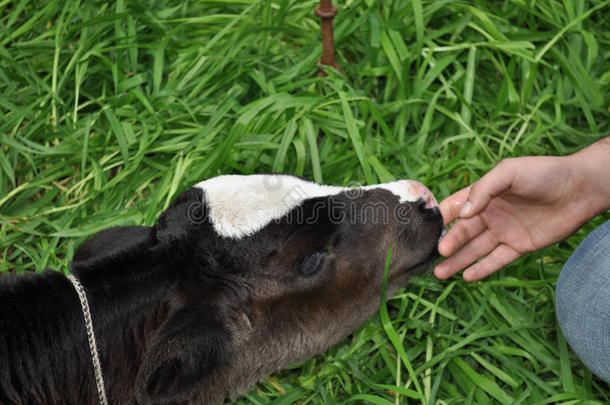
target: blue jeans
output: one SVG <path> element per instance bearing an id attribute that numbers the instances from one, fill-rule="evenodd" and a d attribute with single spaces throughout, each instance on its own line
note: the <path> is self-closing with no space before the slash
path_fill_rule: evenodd
<path id="1" fill-rule="evenodd" d="M 557 281 L 556 292 L 556 312 L 560 327 L 569 345 L 586 366 L 595 374 L 605 381 L 610 383 L 610 220 L 592 231 L 578 247 L 565 264 Z"/>

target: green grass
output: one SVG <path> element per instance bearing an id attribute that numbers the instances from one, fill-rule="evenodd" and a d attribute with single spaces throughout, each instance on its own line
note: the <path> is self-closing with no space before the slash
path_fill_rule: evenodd
<path id="1" fill-rule="evenodd" d="M 253 173 L 275 171 L 305 175 L 317 181 L 341 185 L 409 178 L 425 182 L 440 199 L 476 180 L 505 156 L 569 154 L 609 132 L 610 49 L 609 2 L 600 0 L 426 1 L 341 1 L 335 23 L 337 56 L 342 72 L 328 71 L 328 78 L 318 78 L 316 61 L 320 57 L 319 24 L 313 13 L 316 1 L 276 0 L 191 1 L 157 0 L 143 6 L 137 2 L 54 2 L 6 0 L 0 3 L 0 272 L 42 271 L 46 266 L 65 272 L 75 248 L 90 234 L 115 225 L 150 224 L 178 192 L 203 179 L 222 173 Z M 441 282 L 428 275 L 414 280 L 388 303 L 389 315 L 374 318 L 331 351 L 263 380 L 239 403 L 507 404 L 610 403 L 610 387 L 587 371 L 566 344 L 557 327 L 553 305 L 555 280 L 565 260 L 587 233 L 609 216 L 605 213 L 564 242 L 529 255 L 482 282 L 467 285 L 458 277 Z"/>

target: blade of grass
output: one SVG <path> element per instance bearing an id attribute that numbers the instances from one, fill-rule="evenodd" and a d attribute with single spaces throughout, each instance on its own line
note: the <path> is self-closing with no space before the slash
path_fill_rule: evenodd
<path id="1" fill-rule="evenodd" d="M 415 386 L 418 395 L 424 405 L 427 404 L 426 398 L 423 394 L 418 378 L 414 371 L 410 361 L 401 342 L 401 341 L 396 332 L 389 317 L 386 300 L 387 285 L 390 265 L 391 263 L 393 246 L 390 245 L 386 259 L 383 282 L 380 301 L 380 316 L 383 327 L 384 330 L 398 354 L 400 359 L 404 364 Z"/>

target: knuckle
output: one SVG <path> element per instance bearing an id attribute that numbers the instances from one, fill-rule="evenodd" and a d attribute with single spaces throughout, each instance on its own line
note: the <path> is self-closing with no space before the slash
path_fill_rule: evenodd
<path id="1" fill-rule="evenodd" d="M 465 242 L 471 239 L 470 231 L 469 229 L 464 222 L 459 222 L 461 223 L 456 224 L 457 229 L 457 233 L 455 234 L 456 238 L 455 238 L 459 246 L 463 245 Z"/>
<path id="2" fill-rule="evenodd" d="M 510 167 L 514 164 L 515 158 L 503 158 L 496 166 L 496 168 L 499 168 L 504 169 Z"/>
<path id="3" fill-rule="evenodd" d="M 481 179 L 472 184 L 470 192 L 468 198 L 468 200 L 472 201 L 478 198 L 478 197 L 484 189 L 485 184 L 484 183 L 483 179 Z"/>

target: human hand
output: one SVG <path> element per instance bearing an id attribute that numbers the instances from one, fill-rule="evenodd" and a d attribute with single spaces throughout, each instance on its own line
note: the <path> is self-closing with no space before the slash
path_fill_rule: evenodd
<path id="1" fill-rule="evenodd" d="M 484 258 L 464 271 L 463 278 L 468 281 L 475 281 L 484 278 L 525 254 L 542 248 L 566 238 L 588 220 L 609 207 L 610 199 L 610 172 L 605 168 L 610 156 L 610 142 L 606 142 L 604 150 L 586 153 L 586 149 L 574 155 L 563 157 L 524 157 L 505 160 L 474 184 L 452 195 L 439 204 L 446 225 L 460 217 L 439 243 L 439 253 L 449 258 L 437 265 L 434 272 L 438 278 L 445 279 L 470 265 L 479 259 Z"/>

